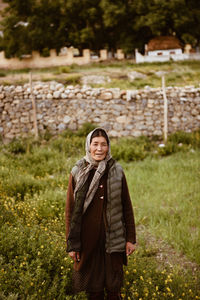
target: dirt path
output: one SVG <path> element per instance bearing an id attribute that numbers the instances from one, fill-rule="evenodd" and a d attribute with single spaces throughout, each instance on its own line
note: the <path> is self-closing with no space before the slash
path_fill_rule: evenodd
<path id="1" fill-rule="evenodd" d="M 144 239 L 145 243 L 150 250 L 161 265 L 161 266 L 165 265 L 172 269 L 176 269 L 182 272 L 187 271 L 191 271 L 193 275 L 197 272 L 200 272 L 200 266 L 194 262 L 190 261 L 186 256 L 181 253 L 177 252 L 174 248 L 165 241 L 161 239 L 157 239 L 146 230 L 145 226 L 141 225 L 137 227 L 137 235 Z"/>

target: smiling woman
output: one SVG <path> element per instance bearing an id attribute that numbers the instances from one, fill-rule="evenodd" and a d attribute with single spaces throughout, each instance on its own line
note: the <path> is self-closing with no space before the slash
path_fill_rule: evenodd
<path id="1" fill-rule="evenodd" d="M 105 137 L 103 136 L 99 136 L 95 137 L 92 137 L 92 141 L 90 145 L 90 146 L 91 157 L 96 161 L 100 161 L 104 159 L 105 159 L 106 156 L 109 148 L 108 147 L 108 143 Z"/>
<path id="2" fill-rule="evenodd" d="M 74 262 L 73 280 L 74 282 L 74 292 L 86 291 L 89 295 L 90 300 L 104 300 L 104 288 L 106 288 L 108 300 L 116 300 L 121 299 L 120 291 L 123 283 L 123 264 L 127 264 L 127 260 L 126 256 L 131 254 L 135 249 L 136 238 L 135 231 L 135 225 L 133 211 L 126 180 L 122 167 L 112 158 L 110 151 L 110 142 L 105 130 L 101 128 L 97 128 L 88 134 L 86 141 L 86 156 L 78 162 L 72 169 L 69 181 L 66 205 L 66 227 L 67 251 Z"/>

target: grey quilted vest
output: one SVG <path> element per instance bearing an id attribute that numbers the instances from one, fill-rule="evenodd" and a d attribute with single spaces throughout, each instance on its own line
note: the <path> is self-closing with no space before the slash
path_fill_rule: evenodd
<path id="1" fill-rule="evenodd" d="M 108 172 L 107 187 L 107 203 L 106 214 L 108 225 L 108 229 L 106 232 L 106 252 L 110 253 L 115 252 L 121 252 L 125 251 L 126 242 L 125 235 L 125 228 L 123 215 L 122 196 L 122 184 L 123 170 L 120 164 L 115 162 L 111 167 Z"/>
<path id="2" fill-rule="evenodd" d="M 107 221 L 106 232 L 106 245 L 105 243 L 106 252 L 110 253 L 115 252 L 121 252 L 125 251 L 126 241 L 125 234 L 125 228 L 123 214 L 122 197 L 122 184 L 123 170 L 120 164 L 119 164 L 112 159 L 107 164 L 111 165 L 108 172 L 107 185 L 107 198 L 106 217 Z M 76 176 L 79 170 L 84 164 L 83 160 L 80 160 L 72 170 L 72 174 L 76 182 Z"/>

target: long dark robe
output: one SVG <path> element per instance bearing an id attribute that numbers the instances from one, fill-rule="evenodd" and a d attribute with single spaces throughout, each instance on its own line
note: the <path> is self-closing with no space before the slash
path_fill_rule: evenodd
<path id="1" fill-rule="evenodd" d="M 88 292 L 97 292 L 102 291 L 105 286 L 110 291 L 117 292 L 121 289 L 123 282 L 123 263 L 126 263 L 126 257 L 125 252 L 108 254 L 105 250 L 105 240 L 106 220 L 105 216 L 107 197 L 107 171 L 100 180 L 98 188 L 92 202 L 83 216 L 81 236 L 81 257 L 80 262 L 75 262 L 73 275 L 74 287 L 75 292 L 83 291 L 84 290 Z M 134 218 L 133 211 L 125 176 L 123 176 L 122 183 L 122 198 L 124 218 L 126 230 L 126 241 L 134 243 L 136 242 Z M 66 236 L 68 236 L 71 215 L 73 211 L 74 201 L 73 190 L 74 192 L 75 184 L 72 175 L 70 175 L 67 197 L 66 208 Z M 92 180 L 95 170 L 92 170 L 88 179 L 90 183 Z"/>

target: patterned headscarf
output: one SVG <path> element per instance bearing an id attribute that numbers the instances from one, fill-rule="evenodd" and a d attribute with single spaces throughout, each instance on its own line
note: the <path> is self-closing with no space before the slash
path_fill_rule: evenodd
<path id="1" fill-rule="evenodd" d="M 103 128 L 95 128 L 94 130 L 89 133 L 86 139 L 85 150 L 86 150 L 86 154 L 84 158 L 87 162 L 87 166 L 82 168 L 77 175 L 76 186 L 74 193 L 76 196 L 76 192 L 81 188 L 88 178 L 90 170 L 94 168 L 96 169 L 95 173 L 91 182 L 87 193 L 86 196 L 83 209 L 83 213 L 84 213 L 91 202 L 95 194 L 99 184 L 100 179 L 103 175 L 104 174 L 106 169 L 107 163 L 111 158 L 112 157 L 110 151 L 110 142 L 108 136 L 106 132 Z M 108 147 L 109 147 L 108 152 L 105 158 L 106 159 L 104 159 L 100 161 L 96 161 L 92 158 L 90 150 L 91 138 L 93 134 L 93 133 L 98 130 L 102 130 L 101 131 L 105 132 L 108 142 L 109 140 Z"/>

